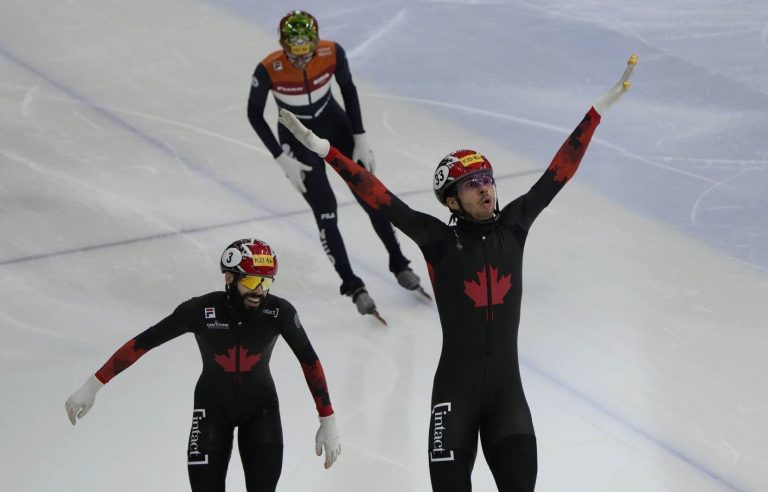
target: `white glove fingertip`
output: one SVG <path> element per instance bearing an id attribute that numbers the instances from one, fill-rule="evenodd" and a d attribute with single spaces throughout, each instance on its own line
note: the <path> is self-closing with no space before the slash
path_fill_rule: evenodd
<path id="1" fill-rule="evenodd" d="M 74 410 L 68 402 L 65 406 L 67 413 L 68 418 L 72 425 L 74 426 L 76 423 L 75 415 Z"/>
<path id="2" fill-rule="evenodd" d="M 322 443 L 317 443 L 315 449 L 317 457 L 322 455 Z"/>

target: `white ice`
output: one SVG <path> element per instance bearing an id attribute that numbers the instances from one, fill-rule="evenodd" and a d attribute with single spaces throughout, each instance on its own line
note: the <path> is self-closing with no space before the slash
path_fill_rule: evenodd
<path id="1" fill-rule="evenodd" d="M 412 207 L 448 219 L 429 188 L 433 168 L 442 155 L 461 146 L 480 149 L 496 164 L 499 194 L 504 203 L 527 191 L 592 102 L 619 77 L 631 52 L 640 55 L 631 90 L 606 114 L 578 174 L 537 221 L 527 243 L 520 343 L 523 378 L 537 431 L 540 491 L 768 491 L 768 361 L 768 213 L 768 174 L 768 5 L 764 0 L 540 1 L 309 1 L 304 3 L 174 0 L 36 2 L 5 0 L 0 8 L 0 384 L 4 415 L 0 422 L 0 489 L 10 491 L 162 491 L 187 489 L 185 451 L 200 360 L 191 334 L 153 350 L 103 388 L 92 411 L 73 428 L 66 418 L 63 401 L 123 343 L 163 317 L 184 299 L 223 287 L 217 264 L 220 251 L 233 239 L 253 235 L 269 241 L 279 253 L 281 271 L 273 291 L 296 304 L 327 375 L 343 441 L 341 459 L 328 471 L 314 454 L 315 410 L 296 359 L 281 341 L 271 364 L 281 401 L 286 454 L 279 491 L 429 491 L 426 448 L 431 384 L 442 340 L 435 307 L 396 285 L 386 266 L 386 255 L 347 188 L 334 176 L 341 227 L 354 268 L 366 282 L 389 326 L 358 315 L 350 301 L 338 295 L 338 280 L 321 248 L 311 214 L 247 123 L 245 107 L 252 69 L 276 45 L 275 23 L 289 7 L 306 7 L 318 16 L 322 35 L 340 42 L 349 53 L 380 178 Z M 496 490 L 481 454 L 473 475 L 475 491 Z M 426 283 L 426 268 L 415 244 L 400 234 L 402 246 Z M 236 450 L 227 476 L 229 490 L 245 490 Z"/>

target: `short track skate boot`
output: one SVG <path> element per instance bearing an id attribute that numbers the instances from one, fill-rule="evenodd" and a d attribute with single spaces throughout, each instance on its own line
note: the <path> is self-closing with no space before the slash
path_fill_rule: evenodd
<path id="1" fill-rule="evenodd" d="M 387 323 L 380 315 L 373 300 L 368 293 L 365 287 L 361 287 L 349 294 L 356 306 L 359 313 L 363 315 L 371 315 L 386 326 Z"/>
<path id="2" fill-rule="evenodd" d="M 396 278 L 399 285 L 404 288 L 408 290 L 415 290 L 419 288 L 420 284 L 420 279 L 410 268 L 406 267 L 406 268 L 397 273 L 396 274 Z"/>
<path id="3" fill-rule="evenodd" d="M 430 300 L 433 298 L 420 286 L 420 278 L 408 266 L 406 268 L 395 274 L 398 284 L 405 289 L 418 292 L 426 298 Z"/>
<path id="4" fill-rule="evenodd" d="M 376 310 L 376 306 L 373 300 L 370 296 L 367 291 L 364 287 L 360 287 L 350 294 L 351 297 L 356 306 L 359 313 L 364 315 L 367 314 L 373 314 Z"/>

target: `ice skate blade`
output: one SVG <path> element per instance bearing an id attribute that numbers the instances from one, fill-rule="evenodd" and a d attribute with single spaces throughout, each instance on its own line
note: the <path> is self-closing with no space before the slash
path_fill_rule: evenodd
<path id="1" fill-rule="evenodd" d="M 423 289 L 424 288 L 420 286 L 414 290 L 430 301 L 434 301 L 433 300 L 432 296 Z"/>
<path id="2" fill-rule="evenodd" d="M 379 311 L 373 311 L 373 312 L 369 314 L 372 316 L 384 325 L 387 326 L 388 326 L 387 322 L 386 321 L 378 312 Z"/>

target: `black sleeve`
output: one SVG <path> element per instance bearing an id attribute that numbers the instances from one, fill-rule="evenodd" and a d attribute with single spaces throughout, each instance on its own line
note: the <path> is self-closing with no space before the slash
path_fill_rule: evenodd
<path id="1" fill-rule="evenodd" d="M 247 112 L 249 122 L 271 154 L 276 157 L 282 153 L 282 149 L 278 141 L 263 116 L 264 110 L 266 103 L 267 97 L 271 88 L 271 81 L 265 67 L 259 63 L 254 72 L 248 101 Z"/>
<path id="2" fill-rule="evenodd" d="M 356 88 L 353 82 L 347 58 L 345 52 L 337 42 L 336 47 L 336 69 L 335 74 L 336 80 L 340 88 L 346 112 L 350 121 L 353 133 L 358 134 L 364 133 L 364 129 L 362 121 L 361 108 Z"/>
<path id="3" fill-rule="evenodd" d="M 298 314 L 295 308 L 288 302 L 282 299 L 280 309 L 281 331 L 281 335 L 288 344 L 291 349 L 297 357 L 305 351 L 306 347 L 310 345 L 309 340 L 300 322 Z"/>

